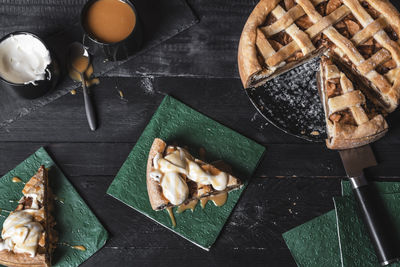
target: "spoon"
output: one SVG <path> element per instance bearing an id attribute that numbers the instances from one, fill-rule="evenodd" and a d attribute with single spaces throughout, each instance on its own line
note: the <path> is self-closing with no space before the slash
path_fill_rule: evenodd
<path id="1" fill-rule="evenodd" d="M 93 104 L 90 95 L 89 91 L 86 85 L 86 80 L 85 73 L 90 65 L 90 60 L 88 52 L 83 45 L 77 42 L 73 42 L 69 47 L 68 56 L 68 67 L 71 78 L 82 83 L 83 92 L 84 96 L 85 108 L 87 118 L 89 126 L 92 131 L 95 131 L 97 127 L 95 112 Z M 76 74 L 80 76 L 76 77 Z"/>

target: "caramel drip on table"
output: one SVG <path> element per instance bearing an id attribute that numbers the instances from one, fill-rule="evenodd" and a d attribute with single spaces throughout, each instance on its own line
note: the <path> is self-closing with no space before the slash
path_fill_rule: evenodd
<path id="1" fill-rule="evenodd" d="M 181 213 L 188 209 L 189 209 L 193 212 L 198 202 L 198 200 L 196 199 L 194 199 L 192 200 L 185 204 L 185 203 L 182 204 L 178 206 L 177 213 Z"/>
<path id="2" fill-rule="evenodd" d="M 171 220 L 173 228 L 174 227 L 176 227 L 176 222 L 173 212 L 172 207 L 168 207 L 167 210 Z"/>
<path id="3" fill-rule="evenodd" d="M 18 177 L 17 178 L 16 176 L 12 178 L 12 182 L 15 183 L 19 183 L 23 181 Z"/>
<path id="4" fill-rule="evenodd" d="M 61 245 L 69 247 L 73 249 L 82 251 L 86 251 L 86 247 L 85 247 L 82 245 L 71 245 L 65 242 L 60 242 L 56 244 Z"/>
<path id="5" fill-rule="evenodd" d="M 84 246 L 80 245 L 76 246 L 72 246 L 72 248 L 77 250 L 86 251 L 86 248 Z"/>
<path id="6" fill-rule="evenodd" d="M 216 195 L 213 195 L 206 197 L 200 199 L 201 205 L 202 208 L 204 209 L 208 201 L 212 201 L 214 204 L 214 205 L 219 207 L 224 205 L 226 203 L 228 194 L 227 192 L 223 192 Z"/>

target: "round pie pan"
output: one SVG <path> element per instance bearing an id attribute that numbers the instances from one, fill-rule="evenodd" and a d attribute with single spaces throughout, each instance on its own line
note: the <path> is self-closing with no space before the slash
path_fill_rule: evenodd
<path id="1" fill-rule="evenodd" d="M 259 113 L 270 123 L 284 132 L 309 141 L 318 142 L 323 142 L 326 138 L 326 127 L 323 108 L 318 92 L 316 75 L 319 70 L 319 58 L 317 57 L 309 61 L 280 75 L 258 87 L 245 89 L 249 98 Z"/>

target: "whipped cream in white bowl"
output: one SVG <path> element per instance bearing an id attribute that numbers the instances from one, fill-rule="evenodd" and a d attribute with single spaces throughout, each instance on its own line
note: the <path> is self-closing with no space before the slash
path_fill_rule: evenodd
<path id="1" fill-rule="evenodd" d="M 54 86 L 58 77 L 52 77 L 54 73 L 59 74 L 54 65 L 51 54 L 49 50 L 40 38 L 28 32 L 14 32 L 3 37 L 0 41 L 0 78 L 3 86 L 8 88 L 25 98 L 35 98 L 44 94 Z"/>
<path id="2" fill-rule="evenodd" d="M 51 63 L 50 53 L 44 44 L 37 38 L 29 34 L 19 34 L 15 35 L 11 35 L 0 43 L 0 74 L 2 78 L 10 82 L 18 84 L 23 83 L 33 83 L 38 80 L 44 80 L 45 78 L 47 66 Z"/>

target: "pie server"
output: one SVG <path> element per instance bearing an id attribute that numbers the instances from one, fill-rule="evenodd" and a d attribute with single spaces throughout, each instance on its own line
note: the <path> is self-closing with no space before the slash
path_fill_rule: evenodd
<path id="1" fill-rule="evenodd" d="M 347 175 L 351 183 L 353 193 L 357 201 L 362 218 L 366 226 L 380 264 L 384 266 L 399 260 L 400 258 L 400 247 L 395 237 L 395 229 L 388 216 L 378 192 L 373 187 L 369 185 L 364 173 L 364 169 L 369 167 L 376 166 L 377 162 L 370 145 L 366 145 L 351 149 L 339 150 L 340 155 Z M 317 74 L 317 84 L 318 92 L 321 98 L 321 89 L 319 71 Z"/>
<path id="2" fill-rule="evenodd" d="M 385 210 L 381 199 L 378 193 L 373 187 L 369 185 L 363 170 L 366 168 L 377 165 L 376 160 L 370 145 L 365 145 L 361 147 L 343 150 L 339 151 L 344 167 L 351 184 L 354 195 L 358 203 L 359 209 L 364 222 L 368 230 L 369 235 L 374 247 L 376 254 L 381 265 L 384 266 L 399 260 L 400 259 L 399 254 L 400 248 L 395 237 L 395 229 Z"/>

